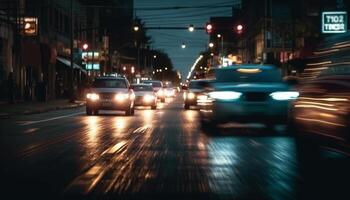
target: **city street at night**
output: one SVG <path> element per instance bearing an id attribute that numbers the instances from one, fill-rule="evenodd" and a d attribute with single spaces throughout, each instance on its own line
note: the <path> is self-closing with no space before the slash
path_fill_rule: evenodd
<path id="1" fill-rule="evenodd" d="M 48 199 L 79 199 L 83 197 L 95 199 L 113 198 L 142 199 L 314 199 L 346 199 L 349 195 L 348 184 L 350 179 L 349 158 L 341 154 L 324 152 L 320 163 L 309 166 L 303 164 L 298 155 L 295 139 L 286 135 L 283 127 L 277 127 L 275 131 L 268 131 L 258 124 L 248 127 L 236 124 L 227 124 L 219 129 L 205 132 L 202 131 L 198 122 L 198 110 L 184 110 L 180 96 L 174 99 L 169 99 L 156 110 L 141 108 L 136 109 L 135 116 L 127 117 L 117 112 L 102 112 L 97 116 L 85 116 L 85 108 L 78 108 L 31 115 L 24 115 L 1 120 L 1 151 L 2 194 L 11 199 L 18 197 L 44 197 Z"/>
<path id="2" fill-rule="evenodd" d="M 350 0 L 0 0 L 0 199 L 9 200 L 183 200 L 350 200 L 350 19 Z"/>

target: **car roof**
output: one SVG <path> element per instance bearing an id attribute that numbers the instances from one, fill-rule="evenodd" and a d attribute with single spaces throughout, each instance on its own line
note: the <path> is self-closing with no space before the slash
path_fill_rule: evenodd
<path id="1" fill-rule="evenodd" d="M 263 64 L 241 64 L 239 65 L 232 65 L 225 67 L 218 68 L 220 67 L 213 68 L 211 69 L 218 70 L 223 70 L 227 69 L 225 70 L 234 69 L 253 69 L 270 70 L 277 69 L 277 67 L 273 65 Z"/>
<path id="2" fill-rule="evenodd" d="M 196 82 L 194 83 L 199 82 L 208 82 L 211 80 L 207 79 L 198 79 L 194 80 L 190 80 L 190 84 L 192 82 Z"/>
<path id="3" fill-rule="evenodd" d="M 125 80 L 125 78 L 123 77 L 117 76 L 119 77 L 113 76 L 101 76 L 99 77 L 94 78 L 97 79 L 103 79 L 107 80 L 105 79 L 110 80 Z"/>
<path id="4" fill-rule="evenodd" d="M 147 84 L 130 84 L 133 86 L 151 86 L 153 85 Z"/>
<path id="5" fill-rule="evenodd" d="M 162 82 L 158 80 L 144 80 L 146 81 L 141 81 L 144 82 Z"/>

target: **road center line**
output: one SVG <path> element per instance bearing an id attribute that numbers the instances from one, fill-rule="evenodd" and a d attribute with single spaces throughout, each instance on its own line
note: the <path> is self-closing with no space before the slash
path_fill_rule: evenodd
<path id="1" fill-rule="evenodd" d="M 78 115 L 85 113 L 86 112 L 77 112 L 79 113 L 69 114 L 71 115 L 66 115 L 55 117 L 42 120 L 34 121 L 29 121 L 25 122 L 22 124 L 21 124 L 22 126 L 35 124 L 40 123 L 51 121 L 59 119 L 66 118 Z"/>

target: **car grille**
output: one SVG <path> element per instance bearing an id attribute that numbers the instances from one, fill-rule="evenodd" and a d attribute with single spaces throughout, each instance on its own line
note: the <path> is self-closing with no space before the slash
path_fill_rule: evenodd
<path id="1" fill-rule="evenodd" d="M 248 93 L 244 93 L 244 97 L 245 101 L 255 102 L 259 102 L 266 101 L 268 97 L 269 93 L 261 92 L 246 92 Z"/>
<path id="2" fill-rule="evenodd" d="M 100 93 L 100 98 L 103 99 L 113 99 L 115 95 L 115 93 Z"/>

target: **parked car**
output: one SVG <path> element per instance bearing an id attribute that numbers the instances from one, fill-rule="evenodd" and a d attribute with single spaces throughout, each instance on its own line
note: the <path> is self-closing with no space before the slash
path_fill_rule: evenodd
<path id="1" fill-rule="evenodd" d="M 343 66 L 331 67 L 325 70 L 316 78 L 303 84 L 299 89 L 300 95 L 294 104 L 292 110 L 294 122 L 297 129 L 298 146 L 305 149 L 304 153 L 311 152 L 316 153 L 321 146 L 332 147 L 330 148 L 350 153 L 350 80 L 350 66 Z"/>
<path id="2" fill-rule="evenodd" d="M 283 81 L 281 73 L 279 69 L 273 66 L 267 65 L 236 65 L 223 68 L 217 68 L 213 70 L 215 80 L 210 83 L 211 90 L 207 92 L 207 95 L 198 100 L 198 104 L 200 108 L 201 123 L 204 128 L 209 127 L 216 127 L 216 124 L 228 122 L 258 122 L 263 123 L 270 128 L 274 128 L 274 124 L 287 124 L 289 116 L 290 103 L 298 97 L 299 93 L 293 90 L 290 85 Z"/>
<path id="3" fill-rule="evenodd" d="M 191 80 L 188 85 L 188 87 L 183 87 L 184 91 L 183 95 L 184 101 L 184 109 L 190 109 L 191 106 L 196 106 L 197 104 L 197 98 L 201 95 L 203 94 L 205 84 L 210 83 L 208 82 L 210 81 L 202 79 L 204 80 Z"/>
<path id="4" fill-rule="evenodd" d="M 94 114 L 98 116 L 99 110 L 116 110 L 125 111 L 125 115 L 129 116 L 130 115 L 134 115 L 134 103 L 135 95 L 133 91 L 130 87 L 129 83 L 127 79 L 123 77 L 107 76 L 98 77 L 93 81 L 92 86 L 88 91 L 86 98 L 86 114 L 90 115 Z"/>
<path id="5" fill-rule="evenodd" d="M 157 96 L 151 84 L 133 84 L 131 87 L 133 90 L 135 94 L 135 106 L 151 106 L 151 110 L 152 108 L 153 110 L 157 108 Z"/>
<path id="6" fill-rule="evenodd" d="M 165 102 L 165 94 L 163 88 L 163 83 L 161 81 L 153 80 L 147 80 L 142 82 L 145 84 L 151 84 L 153 86 L 154 90 L 155 91 L 157 95 L 157 100 L 158 98 L 161 102 Z"/>

